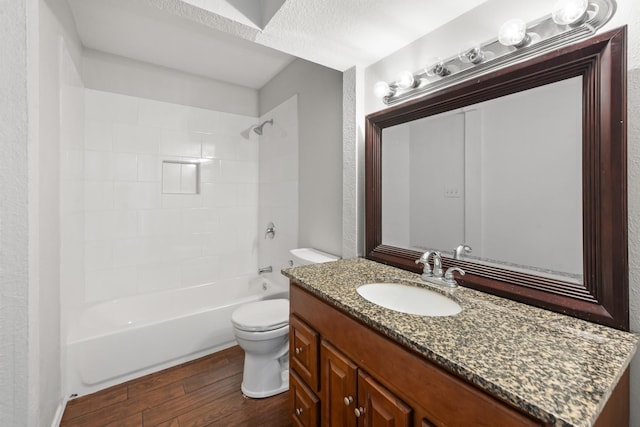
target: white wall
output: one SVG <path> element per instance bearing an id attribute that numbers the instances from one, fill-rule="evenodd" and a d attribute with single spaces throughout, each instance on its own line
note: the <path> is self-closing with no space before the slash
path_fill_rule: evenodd
<path id="1" fill-rule="evenodd" d="M 341 255 L 342 249 L 342 73 L 297 58 L 259 91 L 259 109 L 261 116 L 295 94 L 298 96 L 299 144 L 299 244 L 302 247 L 313 247 L 332 254 Z"/>
<path id="2" fill-rule="evenodd" d="M 410 185 L 411 197 L 409 226 L 411 247 L 420 247 L 424 249 L 437 249 L 444 251 L 465 242 L 465 213 L 464 209 L 465 191 L 464 185 L 465 173 L 465 135 L 464 128 L 465 118 L 463 113 L 439 115 L 437 119 L 427 118 L 410 124 Z"/>
<path id="3" fill-rule="evenodd" d="M 625 24 L 628 24 L 628 39 L 627 43 L 628 51 L 628 88 L 627 95 L 628 109 L 627 114 L 628 136 L 628 214 L 629 244 L 629 281 L 630 323 L 632 331 L 640 333 L 640 3 L 633 0 L 618 0 L 618 10 L 611 23 L 606 27 L 611 28 Z M 631 366 L 631 427 L 640 427 L 640 358 L 637 354 Z"/>
<path id="4" fill-rule="evenodd" d="M 273 270 L 268 276 L 288 289 L 288 280 L 279 271 L 289 267 L 288 262 L 291 258 L 289 250 L 297 246 L 298 240 L 298 178 L 299 172 L 298 163 L 299 141 L 297 94 L 261 116 L 260 123 L 273 118 L 273 125 L 267 124 L 263 127 L 263 135 L 259 137 L 259 179 L 260 183 L 259 198 L 258 245 L 259 255 L 258 267 L 272 266 Z M 268 222 L 274 222 L 276 233 L 273 239 L 264 236 Z"/>
<path id="5" fill-rule="evenodd" d="M 471 39 L 484 40 L 495 38 L 497 30 L 503 22 L 516 16 L 529 21 L 548 14 L 555 1 L 547 0 L 536 2 L 525 0 L 495 0 L 484 4 L 477 9 L 442 27 L 375 64 L 365 69 L 365 87 L 362 96 L 365 100 L 365 109 L 367 113 L 386 108 L 383 104 L 372 95 L 373 84 L 379 80 L 393 81 L 401 70 L 417 70 L 424 66 L 430 57 L 448 57 L 455 53 Z M 629 279 L 630 305 L 630 323 L 632 331 L 640 332 L 640 3 L 635 0 L 617 0 L 617 10 L 615 16 L 600 32 L 606 31 L 624 25 L 628 25 L 628 172 Z M 631 426 L 636 427 L 640 426 L 640 357 L 635 357 L 631 365 Z"/>
<path id="6" fill-rule="evenodd" d="M 32 134 L 29 151 L 29 244 L 30 284 L 31 288 L 29 334 L 30 356 L 29 372 L 30 394 L 28 424 L 33 425 L 49 425 L 60 417 L 63 406 L 61 363 L 60 252 L 61 237 L 60 232 L 60 177 L 61 99 L 62 87 L 72 78 L 77 77 L 77 69 L 81 63 L 79 42 L 67 2 L 62 0 L 45 0 L 38 3 L 38 45 L 29 47 L 38 59 L 28 70 L 37 74 L 37 92 L 32 101 L 35 108 L 30 116 Z"/>
<path id="7" fill-rule="evenodd" d="M 0 40 L 0 50 L 5 58 L 12 59 L 0 61 L 0 155 L 0 334 L 0 424 L 10 426 L 26 425 L 28 410 L 28 331 L 30 320 L 28 316 L 29 301 L 28 248 L 28 206 L 27 201 L 28 187 L 27 150 L 28 136 L 27 115 L 27 29 L 37 24 L 37 18 L 33 16 L 33 8 L 27 13 L 27 2 L 1 1 L 0 26 L 2 33 Z M 33 2 L 29 2 L 29 7 L 33 7 Z"/>
<path id="8" fill-rule="evenodd" d="M 86 86 L 93 89 L 195 107 L 256 117 L 258 113 L 258 91 L 254 89 L 217 81 L 171 69 L 143 62 L 89 49 L 84 49 L 84 61 L 83 78 Z"/>
<path id="9" fill-rule="evenodd" d="M 362 255 L 364 251 L 364 206 L 365 199 L 364 194 L 364 114 L 363 90 L 364 86 L 364 68 L 355 66 L 343 72 L 343 99 L 342 103 L 343 123 L 342 144 L 343 160 L 342 183 L 342 258 L 349 258 Z"/>
<path id="10" fill-rule="evenodd" d="M 481 228 L 479 240 L 467 240 L 473 249 L 472 255 L 519 265 L 536 267 L 581 277 L 583 272 L 582 253 L 582 113 L 582 79 L 574 78 L 508 96 L 509 103 L 492 100 L 476 106 L 482 117 L 481 128 L 473 132 L 482 135 L 481 187 Z M 521 120 L 522 116 L 536 119 Z"/>

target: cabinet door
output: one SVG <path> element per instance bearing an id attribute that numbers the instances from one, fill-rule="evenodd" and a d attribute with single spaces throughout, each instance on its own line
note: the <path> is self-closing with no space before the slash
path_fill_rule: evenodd
<path id="1" fill-rule="evenodd" d="M 319 349 L 319 342 L 318 333 L 295 316 L 291 316 L 290 321 L 290 363 L 292 367 L 304 382 L 315 392 L 319 391 L 318 371 Z"/>
<path id="2" fill-rule="evenodd" d="M 289 401 L 292 424 L 297 427 L 314 427 L 319 426 L 319 410 L 320 404 L 319 400 L 315 395 L 300 379 L 292 370 L 290 373 L 290 392 Z"/>
<path id="3" fill-rule="evenodd" d="M 356 407 L 357 377 L 357 366 L 334 347 L 326 341 L 322 341 L 321 348 L 322 415 L 322 425 L 329 427 L 356 427 L 357 421 L 354 411 Z"/>
<path id="4" fill-rule="evenodd" d="M 356 411 L 358 415 L 358 427 L 407 427 L 411 426 L 412 420 L 412 409 L 367 374 L 360 370 L 358 373 L 358 407 Z"/>

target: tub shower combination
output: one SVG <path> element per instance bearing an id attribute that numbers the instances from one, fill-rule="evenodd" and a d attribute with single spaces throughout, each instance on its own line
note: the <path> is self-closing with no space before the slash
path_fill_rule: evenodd
<path id="1" fill-rule="evenodd" d="M 69 376 L 68 389 L 72 395 L 85 395 L 116 384 L 233 346 L 236 342 L 230 318 L 233 311 L 242 304 L 265 299 L 288 298 L 288 291 L 263 276 L 246 276 L 193 287 L 136 296 L 93 304 L 77 312 L 70 318 L 66 360 Z"/>

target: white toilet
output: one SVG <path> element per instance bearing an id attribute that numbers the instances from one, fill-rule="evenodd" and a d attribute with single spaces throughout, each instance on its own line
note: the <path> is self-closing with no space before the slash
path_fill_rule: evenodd
<path id="1" fill-rule="evenodd" d="M 289 301 L 285 299 L 273 299 L 254 302 L 242 305 L 233 312 L 231 319 L 238 344 L 245 352 L 243 379 L 241 389 L 244 395 L 254 398 L 265 398 L 286 391 L 288 387 L 288 359 Z"/>
<path id="2" fill-rule="evenodd" d="M 288 334 L 289 330 L 289 301 L 285 299 L 273 299 L 248 303 L 241 306 L 232 313 L 231 320 L 238 345 L 245 351 L 243 378 L 241 389 L 244 395 L 251 398 L 263 398 L 275 395 L 288 390 L 289 386 Z M 338 257 L 313 249 L 305 248 L 291 250 L 294 266 L 319 263 L 337 260 Z"/>

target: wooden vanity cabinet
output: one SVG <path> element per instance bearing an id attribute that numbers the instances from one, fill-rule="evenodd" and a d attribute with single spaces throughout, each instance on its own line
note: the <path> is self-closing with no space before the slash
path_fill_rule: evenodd
<path id="1" fill-rule="evenodd" d="M 377 332 L 298 286 L 292 281 L 290 297 L 291 303 L 290 341 L 291 355 L 291 412 L 294 425 L 299 426 L 319 425 L 336 427 L 351 426 L 365 427 L 402 426 L 426 427 L 453 426 L 480 426 L 493 427 L 536 426 L 545 425 L 462 380 Z M 320 417 L 302 419 L 301 415 L 310 413 L 305 402 L 314 402 L 319 399 Z M 356 407 L 361 415 L 356 417 Z M 304 354 L 307 350 L 316 354 Z"/>
<path id="2" fill-rule="evenodd" d="M 322 426 L 341 427 L 367 427 L 371 426 L 410 427 L 412 410 L 398 398 L 390 392 L 336 349 L 328 342 L 323 340 L 321 346 L 322 420 Z"/>

